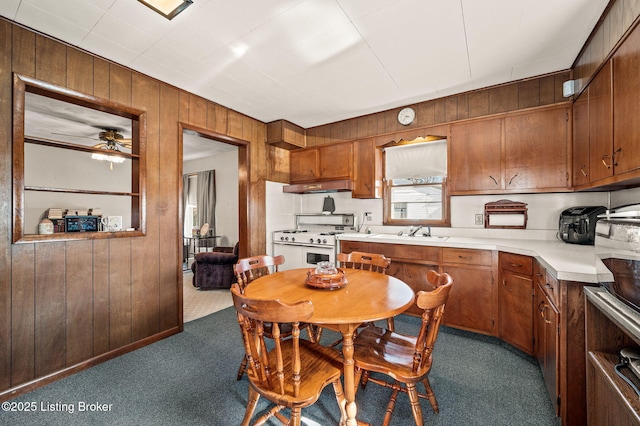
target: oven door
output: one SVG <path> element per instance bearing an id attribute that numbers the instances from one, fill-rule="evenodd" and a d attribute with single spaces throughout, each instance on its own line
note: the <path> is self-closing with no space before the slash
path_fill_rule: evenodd
<path id="1" fill-rule="evenodd" d="M 303 251 L 303 247 L 298 245 L 279 243 L 273 242 L 273 256 L 283 255 L 285 259 L 284 264 L 280 265 L 278 269 L 281 270 L 287 270 L 301 268 L 303 267 L 303 259 L 302 255 Z"/>
<path id="2" fill-rule="evenodd" d="M 335 247 L 308 247 L 304 246 L 302 251 L 302 255 L 303 267 L 312 268 L 316 266 L 318 262 L 325 261 L 335 263 Z"/>

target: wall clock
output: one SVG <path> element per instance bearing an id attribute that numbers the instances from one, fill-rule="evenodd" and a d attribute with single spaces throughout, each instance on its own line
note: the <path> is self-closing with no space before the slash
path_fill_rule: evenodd
<path id="1" fill-rule="evenodd" d="M 408 107 L 401 109 L 398 115 L 398 122 L 403 125 L 407 125 L 411 124 L 414 120 L 416 114 L 414 109 L 409 107 Z"/>

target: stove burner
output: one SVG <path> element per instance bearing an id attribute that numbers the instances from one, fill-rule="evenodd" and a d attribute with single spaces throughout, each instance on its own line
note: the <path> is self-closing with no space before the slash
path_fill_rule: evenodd
<path id="1" fill-rule="evenodd" d="M 307 232 L 307 230 L 301 230 L 296 229 L 292 230 L 284 230 L 279 232 L 286 233 L 300 233 Z"/>

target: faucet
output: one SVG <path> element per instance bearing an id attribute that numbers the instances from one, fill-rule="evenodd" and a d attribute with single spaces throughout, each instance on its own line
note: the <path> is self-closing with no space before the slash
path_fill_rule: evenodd
<path id="1" fill-rule="evenodd" d="M 424 227 L 421 225 L 419 225 L 415 228 L 411 227 L 409 234 L 408 232 L 408 236 L 413 237 L 417 232 L 419 230 Z"/>

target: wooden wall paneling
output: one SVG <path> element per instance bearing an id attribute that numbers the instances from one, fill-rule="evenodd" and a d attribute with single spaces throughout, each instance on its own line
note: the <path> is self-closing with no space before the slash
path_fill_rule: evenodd
<path id="1" fill-rule="evenodd" d="M 12 37 L 12 58 L 11 69 L 15 72 L 30 77 L 35 77 L 36 72 L 35 67 L 35 54 L 36 50 L 35 43 L 35 33 L 18 26 L 13 26 Z"/>
<path id="2" fill-rule="evenodd" d="M 216 132 L 224 134 L 227 134 L 228 130 L 228 109 L 218 104 L 209 101 L 207 108 L 207 128 Z"/>
<path id="3" fill-rule="evenodd" d="M 449 96 L 445 98 L 445 122 L 449 122 L 458 120 L 458 96 Z"/>
<path id="4" fill-rule="evenodd" d="M 538 79 L 539 87 L 539 101 L 540 105 L 546 105 L 551 104 L 555 102 L 556 84 L 556 80 L 554 74 L 549 76 L 545 76 Z"/>
<path id="5" fill-rule="evenodd" d="M 266 165 L 266 126 L 263 124 L 258 124 L 254 119 L 246 118 L 243 130 L 242 139 L 250 141 L 250 159 L 249 196 L 249 218 L 263 218 L 265 215 L 265 199 L 266 183 L 265 183 L 267 171 Z M 250 237 L 248 252 L 252 255 L 263 253 L 266 251 L 266 225 L 264 220 L 258 220 L 254 221 L 250 221 L 248 230 Z"/>
<path id="6" fill-rule="evenodd" d="M 490 110 L 489 105 L 490 105 L 489 98 L 489 90 L 478 90 L 480 91 L 469 92 L 469 118 L 472 118 L 481 116 L 488 115 Z"/>
<path id="7" fill-rule="evenodd" d="M 356 134 L 358 139 L 367 137 L 369 133 L 369 121 L 370 115 L 366 115 L 368 116 L 361 117 L 357 120 L 356 124 L 357 130 L 356 129 Z"/>
<path id="8" fill-rule="evenodd" d="M 176 269 L 176 265 L 182 265 L 182 225 L 179 221 L 179 191 L 181 165 L 174 160 L 181 157 L 178 141 L 178 123 L 176 119 L 179 115 L 180 109 L 180 94 L 178 90 L 162 83 L 160 87 L 159 118 L 159 167 L 163 178 L 159 180 L 158 201 L 158 224 L 160 235 L 158 255 L 160 260 L 159 271 L 159 301 L 160 329 L 164 330 L 182 324 L 182 273 L 181 268 Z"/>
<path id="9" fill-rule="evenodd" d="M 109 99 L 110 97 L 110 64 L 106 61 L 99 58 L 93 57 L 93 95 L 100 98 Z"/>
<path id="10" fill-rule="evenodd" d="M 94 357 L 107 352 L 110 350 L 110 280 L 109 271 L 110 267 L 109 250 L 109 239 L 97 239 L 92 241 L 93 245 L 92 273 L 93 281 L 93 345 Z"/>
<path id="11" fill-rule="evenodd" d="M 132 329 L 132 310 L 131 299 L 132 295 L 131 280 L 131 238 L 109 239 L 109 253 L 108 258 L 109 268 L 108 272 L 109 280 L 109 319 L 110 349 L 116 349 L 131 343 Z"/>
<path id="12" fill-rule="evenodd" d="M 12 253 L 11 282 L 12 286 L 11 297 L 11 345 L 11 387 L 35 379 L 35 275 L 34 271 L 35 251 L 33 244 L 12 245 Z"/>
<path id="13" fill-rule="evenodd" d="M 435 109 L 433 101 L 419 103 L 416 107 L 416 117 L 417 127 L 421 127 L 430 126 L 435 124 Z"/>
<path id="14" fill-rule="evenodd" d="M 591 60 L 590 61 L 593 67 L 596 68 L 602 63 L 609 52 L 609 50 L 605 51 L 604 38 L 604 30 L 603 26 L 599 26 L 593 34 L 590 43 L 591 54 L 590 56 Z"/>
<path id="15" fill-rule="evenodd" d="M 160 203 L 159 194 L 160 177 L 165 176 L 159 165 L 160 161 L 159 136 L 159 85 L 158 81 L 137 73 L 132 73 L 132 106 L 147 111 L 146 120 L 147 124 L 146 141 L 146 208 L 150 210 L 146 216 L 146 236 L 131 239 L 131 263 L 132 323 L 132 340 L 136 341 L 152 335 L 159 332 L 159 274 L 160 260 L 158 254 L 161 237 L 169 241 L 174 241 L 178 239 L 175 228 L 169 228 L 161 230 L 169 235 L 160 235 L 158 215 L 165 207 Z M 179 158 L 174 150 L 173 159 Z M 173 262 L 175 269 L 179 263 Z M 177 191 L 173 191 L 174 198 Z M 168 174 L 167 180 L 171 181 Z"/>
<path id="16" fill-rule="evenodd" d="M 228 110 L 228 129 L 225 133 L 236 138 L 243 139 L 243 126 L 244 116 L 237 112 L 232 110 Z"/>
<path id="17" fill-rule="evenodd" d="M 271 181 L 286 183 L 290 181 L 290 175 L 289 171 L 290 167 L 289 154 L 287 150 L 273 146 L 267 146 L 267 179 Z"/>
<path id="18" fill-rule="evenodd" d="M 131 100 L 132 72 L 124 67 L 114 64 L 110 64 L 109 97 L 110 100 L 129 106 L 131 105 Z"/>
<path id="19" fill-rule="evenodd" d="M 189 123 L 190 94 L 189 93 L 181 90 L 179 93 L 179 121 L 185 123 Z"/>
<path id="20" fill-rule="evenodd" d="M 445 98 L 440 98 L 433 101 L 434 105 L 434 124 L 438 124 L 446 122 L 446 102 Z"/>
<path id="21" fill-rule="evenodd" d="M 496 114 L 511 111 L 517 109 L 517 86 L 512 84 L 510 85 L 502 85 L 489 89 L 489 108 L 490 114 Z"/>
<path id="22" fill-rule="evenodd" d="M 1 193 L 0 198 L 0 278 L 0 320 L 0 391 L 10 388 L 11 380 L 11 244 L 11 192 L 7 190 Z M 12 135 L 12 96 L 0 96 L 0 188 L 10 188 L 12 184 L 12 161 L 11 157 Z M 0 20 L 0 93 L 8 94 L 12 92 L 11 58 L 12 26 L 4 20 Z"/>
<path id="23" fill-rule="evenodd" d="M 518 108 L 524 108 L 535 107 L 540 105 L 540 79 L 533 79 L 529 80 L 522 81 L 518 83 Z"/>
<path id="24" fill-rule="evenodd" d="M 316 143 L 317 128 L 313 127 L 315 128 L 310 128 L 305 130 L 306 136 L 306 147 L 310 147 L 315 145 Z"/>
<path id="25" fill-rule="evenodd" d="M 56 41 L 40 35 L 36 35 L 36 78 L 43 81 L 56 85 L 64 87 L 66 83 L 66 71 L 67 59 L 66 55 L 67 51 L 66 46 Z"/>
<path id="26" fill-rule="evenodd" d="M 189 93 L 189 117 L 188 122 L 193 125 L 205 128 L 207 124 L 207 107 L 208 101 L 198 96 Z"/>
<path id="27" fill-rule="evenodd" d="M 66 242 L 51 242 L 46 244 L 35 244 L 35 377 L 41 377 L 61 369 L 65 367 L 66 338 L 65 317 L 65 275 Z"/>
<path id="28" fill-rule="evenodd" d="M 71 366 L 93 357 L 94 353 L 94 328 L 93 321 L 94 317 L 93 304 L 86 302 L 93 300 L 93 257 L 92 253 L 93 247 L 92 241 L 88 240 L 70 241 L 66 244 L 66 260 L 65 274 L 66 290 L 65 294 L 66 302 L 66 359 L 65 366 Z"/>
<path id="29" fill-rule="evenodd" d="M 457 120 L 461 120 L 469 118 L 469 98 L 468 93 L 464 93 L 457 96 Z"/>
<path id="30" fill-rule="evenodd" d="M 65 86 L 73 90 L 92 95 L 93 94 L 94 78 L 94 72 L 93 59 L 89 54 L 67 46 L 66 51 L 67 69 L 66 82 Z"/>

